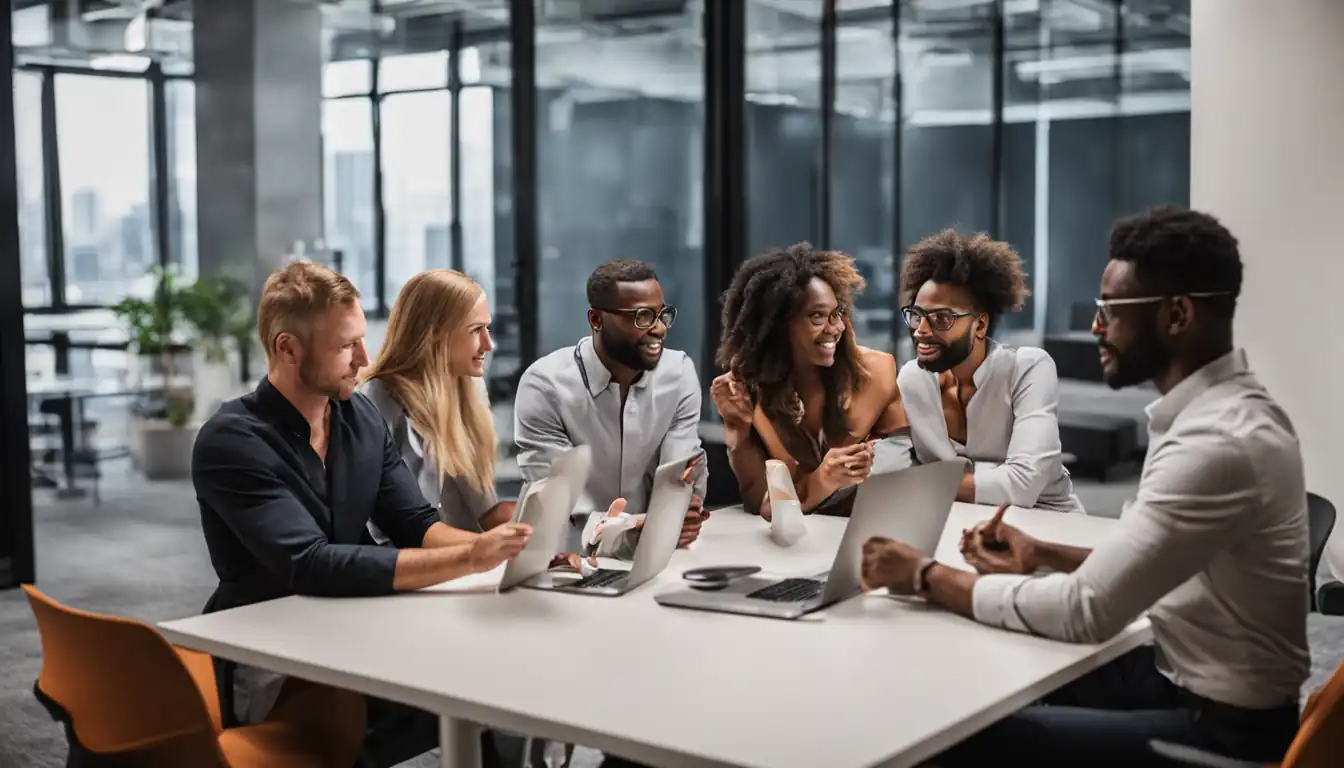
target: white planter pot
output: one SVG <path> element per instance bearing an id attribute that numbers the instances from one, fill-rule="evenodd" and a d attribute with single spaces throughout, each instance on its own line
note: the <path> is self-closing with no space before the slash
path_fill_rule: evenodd
<path id="1" fill-rule="evenodd" d="M 139 428 L 140 466 L 145 477 L 150 480 L 181 479 L 190 477 L 192 452 L 198 428 L 194 423 L 183 427 L 176 427 L 163 421 L 142 421 Z"/>
<path id="2" fill-rule="evenodd" d="M 240 370 L 237 352 L 233 350 L 228 351 L 227 360 L 221 361 L 208 360 L 203 350 L 195 349 L 192 354 L 194 401 L 193 419 L 202 422 L 213 416 L 223 402 L 238 396 L 240 387 L 239 382 Z"/>

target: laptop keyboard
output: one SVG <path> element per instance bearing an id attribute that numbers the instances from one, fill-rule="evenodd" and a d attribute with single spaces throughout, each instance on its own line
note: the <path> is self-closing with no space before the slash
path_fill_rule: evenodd
<path id="1" fill-rule="evenodd" d="M 775 602 L 804 602 L 820 596 L 825 583 L 819 580 L 802 578 L 788 578 L 749 593 L 745 597 Z"/>
<path id="2" fill-rule="evenodd" d="M 566 586 L 573 588 L 598 588 L 611 586 L 629 575 L 629 571 L 617 569 L 600 569 L 587 576 Z"/>

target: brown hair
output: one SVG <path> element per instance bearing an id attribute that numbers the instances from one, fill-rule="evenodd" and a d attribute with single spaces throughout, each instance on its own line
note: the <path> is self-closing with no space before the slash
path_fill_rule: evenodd
<path id="1" fill-rule="evenodd" d="M 409 420 L 426 447 L 441 476 L 464 477 L 477 491 L 493 488 L 497 445 L 494 424 L 484 390 L 476 378 L 451 373 L 449 357 L 452 337 L 462 330 L 470 312 L 484 294 L 482 287 L 465 275 L 450 269 L 435 269 L 416 274 L 404 284 L 390 312 L 386 334 L 377 358 L 363 375 L 363 380 L 382 380 L 406 412 Z"/>
<path id="2" fill-rule="evenodd" d="M 788 324 L 804 304 L 808 284 L 814 277 L 825 281 L 834 291 L 846 328 L 837 347 L 834 365 L 820 372 L 826 393 L 822 424 L 827 435 L 833 439 L 847 434 L 846 415 L 851 398 L 868 374 L 862 364 L 849 315 L 855 295 L 866 286 L 851 257 L 843 252 L 819 250 L 802 241 L 786 249 L 770 249 L 747 260 L 740 266 L 723 298 L 722 333 L 715 360 L 723 370 L 733 370 L 747 386 L 754 400 L 774 423 L 794 426 L 800 423 L 804 412 L 793 381 L 793 367 Z"/>
<path id="3" fill-rule="evenodd" d="M 308 261 L 295 261 L 272 273 L 265 282 L 257 312 L 257 330 L 259 339 L 269 361 L 274 356 L 276 339 L 282 333 L 289 333 L 306 340 L 311 332 L 313 320 L 335 306 L 348 306 L 357 303 L 361 294 L 346 277 L 323 265 Z"/>
<path id="4" fill-rule="evenodd" d="M 1019 311 L 1030 293 L 1026 283 L 1027 278 L 1019 255 L 1008 243 L 994 240 L 984 233 L 962 234 L 952 229 L 946 229 L 921 240 L 909 248 L 901 268 L 902 305 L 911 304 L 924 282 L 960 286 L 970 293 L 975 303 L 975 310 L 989 315 L 991 331 L 1003 314 Z"/>

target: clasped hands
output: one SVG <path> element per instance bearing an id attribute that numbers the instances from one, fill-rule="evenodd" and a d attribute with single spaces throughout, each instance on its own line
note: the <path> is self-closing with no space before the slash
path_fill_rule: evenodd
<path id="1" fill-rule="evenodd" d="M 1001 520 L 1010 504 L 999 505 L 993 518 L 963 530 L 959 544 L 963 559 L 979 573 L 1029 574 L 1037 570 L 1036 555 L 1038 540 Z M 864 543 L 860 580 L 866 591 L 886 587 L 893 595 L 913 595 L 918 570 L 929 562 L 925 554 L 905 543 L 884 537 L 874 537 Z"/>

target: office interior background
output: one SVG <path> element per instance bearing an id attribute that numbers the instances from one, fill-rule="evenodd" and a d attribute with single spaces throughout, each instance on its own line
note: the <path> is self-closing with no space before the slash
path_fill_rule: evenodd
<path id="1" fill-rule="evenodd" d="M 1134 489 L 1133 467 L 1146 439 L 1143 408 L 1155 391 L 1110 392 L 1101 385 L 1089 326 L 1111 222 L 1151 204 L 1191 201 L 1191 0 L 58 0 L 13 0 L 0 35 L 12 61 L 13 135 L 0 138 L 0 396 L 5 426 L 0 478 L 0 589 L 36 579 L 49 593 L 82 607 L 157 621 L 197 613 L 214 585 L 182 452 L 214 401 L 249 389 L 263 370 L 259 352 L 226 342 L 223 360 L 204 353 L 200 330 L 180 321 L 149 356 L 130 300 L 181 301 L 195 282 L 227 280 L 253 299 L 266 273 L 291 257 L 319 259 L 347 274 L 361 290 L 375 349 L 390 305 L 406 278 L 425 268 L 457 267 L 486 287 L 496 324 L 488 377 L 501 435 L 501 489 L 510 487 L 511 399 L 518 374 L 531 361 L 586 334 L 584 280 L 593 266 L 617 257 L 650 261 L 680 314 L 668 343 L 691 353 L 707 386 L 718 332 L 718 298 L 740 261 L 763 248 L 803 241 L 852 253 L 869 283 L 852 316 L 860 342 L 909 359 L 909 337 L 896 318 L 898 260 L 912 242 L 946 227 L 986 232 L 1017 247 L 1033 283 L 1030 302 L 997 329 L 1003 340 L 1046 346 L 1062 373 L 1061 428 L 1085 505 L 1112 516 Z M 14 590 L 0 592 L 0 683 L 0 756 L 24 765 L 60 765 L 62 737 L 30 696 L 39 653 L 31 617 Z M 1344 656 L 1338 620 L 1311 617 L 1318 678 Z M 163 394 L 183 382 L 195 393 L 194 412 L 169 422 Z M 230 327 L 248 321 L 247 301 L 228 305 Z M 717 418 L 706 397 L 707 435 Z"/>
<path id="2" fill-rule="evenodd" d="M 1189 0 L 382 0 L 263 0 L 241 4 L 143 0 L 14 0 L 8 38 L 13 52 L 18 268 L 24 365 L 6 365 L 6 377 L 23 373 L 28 436 L 11 429 L 12 456 L 28 455 L 9 478 L 12 517 L 33 518 L 19 497 L 82 494 L 81 486 L 143 470 L 136 451 L 146 398 L 172 383 L 145 361 L 119 302 L 161 296 L 159 270 L 171 271 L 180 289 L 198 278 L 229 279 L 253 297 L 267 271 L 289 257 L 321 259 L 349 275 L 362 292 L 375 348 L 389 307 L 408 276 L 434 266 L 459 268 L 486 286 L 494 316 L 496 346 L 488 374 L 506 448 L 513 384 L 530 360 L 584 336 L 584 277 L 598 263 L 627 256 L 652 263 L 681 314 L 668 342 L 691 353 L 706 383 L 712 377 L 719 297 L 737 263 L 753 252 L 802 240 L 853 254 L 869 284 L 852 317 L 860 342 L 908 357 L 909 339 L 895 312 L 899 258 L 911 242 L 946 227 L 987 232 L 1019 249 L 1034 293 L 1023 312 L 1005 318 L 997 334 L 1008 340 L 1051 345 L 1066 377 L 1096 378 L 1095 350 L 1085 337 L 1112 220 L 1151 204 L 1188 202 L 1190 157 Z M 204 390 L 236 394 L 252 384 L 263 365 L 255 348 L 230 354 L 227 367 L 202 365 L 188 332 L 176 328 L 172 340 L 203 417 Z M 33 574 L 31 522 L 10 523 L 4 550 L 11 582 Z M 67 427 L 39 395 L 74 382 L 95 392 L 72 403 Z M 18 469 L 46 461 L 53 471 Z"/>

